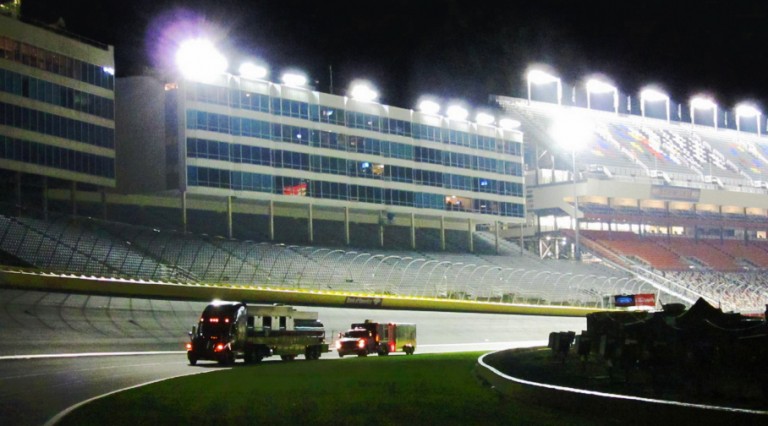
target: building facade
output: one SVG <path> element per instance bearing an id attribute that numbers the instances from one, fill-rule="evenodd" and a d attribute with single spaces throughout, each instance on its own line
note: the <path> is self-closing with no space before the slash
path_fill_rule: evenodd
<path id="1" fill-rule="evenodd" d="M 310 90 L 226 74 L 206 83 L 184 80 L 164 84 L 151 77 L 133 77 L 117 82 L 121 102 L 131 102 L 120 110 L 118 140 L 120 157 L 134 160 L 120 165 L 119 184 L 127 192 L 176 192 L 185 198 L 227 199 L 228 211 L 233 203 L 261 205 L 269 215 L 279 215 L 281 205 L 285 214 L 305 217 L 311 242 L 313 219 L 331 215 L 346 223 L 343 232 L 349 233 L 350 214 L 368 217 L 364 221 L 411 227 L 414 236 L 417 219 L 441 231 L 456 227 L 467 231 L 479 224 L 521 224 L 524 218 L 523 140 L 519 131 L 447 118 Z M 152 164 L 148 173 L 138 166 Z"/>
<path id="2" fill-rule="evenodd" d="M 10 9 L 0 12 L 0 175 L 3 185 L 3 203 L 23 207 L 26 203 L 39 207 L 46 202 L 45 192 L 51 187 L 102 189 L 116 187 L 114 135 L 115 130 L 114 109 L 114 56 L 113 47 L 76 37 L 62 29 L 24 22 Z"/>

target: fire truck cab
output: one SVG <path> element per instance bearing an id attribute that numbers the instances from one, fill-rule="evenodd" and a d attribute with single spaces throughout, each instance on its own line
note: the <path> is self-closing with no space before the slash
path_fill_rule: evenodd
<path id="1" fill-rule="evenodd" d="M 392 352 L 403 352 L 409 355 L 414 353 L 416 345 L 416 324 L 398 323 L 379 323 L 369 320 L 362 323 L 353 323 L 348 331 L 341 333 L 336 343 L 336 348 L 340 357 L 352 354 L 363 356 L 374 353 L 384 356 Z"/>

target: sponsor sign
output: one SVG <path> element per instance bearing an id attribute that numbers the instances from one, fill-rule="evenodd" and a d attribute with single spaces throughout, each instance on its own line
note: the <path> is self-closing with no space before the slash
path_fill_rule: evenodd
<path id="1" fill-rule="evenodd" d="M 614 296 L 614 303 L 616 307 L 626 307 L 635 306 L 635 299 L 634 295 L 618 295 Z"/>
<path id="2" fill-rule="evenodd" d="M 669 186 L 659 186 L 655 185 L 651 187 L 651 197 L 655 199 L 666 200 L 689 201 L 699 201 L 701 191 L 697 188 L 693 188 Z"/>
<path id="3" fill-rule="evenodd" d="M 353 306 L 374 307 L 382 307 L 382 299 L 377 297 L 359 297 L 347 296 L 345 300 L 345 304 Z"/>
<path id="4" fill-rule="evenodd" d="M 652 308 L 656 306 L 655 294 L 636 294 L 632 295 L 614 295 L 614 305 L 617 307 L 650 307 Z"/>
<path id="5" fill-rule="evenodd" d="M 635 306 L 654 307 L 656 306 L 655 294 L 635 294 Z"/>

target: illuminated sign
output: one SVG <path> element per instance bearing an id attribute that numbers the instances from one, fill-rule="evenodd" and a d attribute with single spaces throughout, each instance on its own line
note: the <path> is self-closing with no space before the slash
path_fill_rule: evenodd
<path id="1" fill-rule="evenodd" d="M 302 183 L 292 186 L 287 186 L 283 188 L 283 195 L 307 196 L 307 183 Z"/>

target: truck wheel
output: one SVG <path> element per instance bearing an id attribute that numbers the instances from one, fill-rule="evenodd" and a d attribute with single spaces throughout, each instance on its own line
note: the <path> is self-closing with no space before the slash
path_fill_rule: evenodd
<path id="1" fill-rule="evenodd" d="M 254 364 L 260 362 L 262 358 L 256 354 L 255 350 L 247 350 L 244 355 L 244 362 L 247 364 Z"/>
<path id="2" fill-rule="evenodd" d="M 295 355 L 281 355 L 281 359 L 284 361 L 292 361 L 295 359 Z"/>
<path id="3" fill-rule="evenodd" d="M 344 354 L 340 352 L 338 354 L 340 358 L 343 358 L 344 356 Z"/>
<path id="4" fill-rule="evenodd" d="M 197 360 L 196 356 L 190 353 L 188 353 L 188 359 L 189 363 L 191 366 L 195 366 L 197 362 Z"/>
<path id="5" fill-rule="evenodd" d="M 360 352 L 359 354 L 358 352 L 358 357 L 367 357 L 368 353 L 367 355 L 367 352 Z"/>
<path id="6" fill-rule="evenodd" d="M 387 356 L 389 353 L 388 348 L 385 347 L 385 348 L 379 350 L 378 353 L 379 356 Z"/>
<path id="7" fill-rule="evenodd" d="M 233 352 L 229 351 L 225 352 L 227 353 L 222 354 L 221 358 L 219 360 L 219 364 L 222 365 L 231 365 L 235 363 L 235 356 Z"/>
<path id="8" fill-rule="evenodd" d="M 318 348 L 314 347 L 308 347 L 305 351 L 305 358 L 308 360 L 316 360 L 320 358 L 320 352 Z"/>

